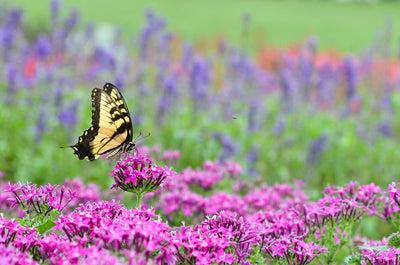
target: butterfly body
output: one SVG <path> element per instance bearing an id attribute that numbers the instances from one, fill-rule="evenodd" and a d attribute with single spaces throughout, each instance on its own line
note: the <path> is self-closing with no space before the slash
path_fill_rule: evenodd
<path id="1" fill-rule="evenodd" d="M 92 126 L 88 129 L 79 137 L 78 142 L 74 145 L 70 146 L 79 159 L 87 159 L 92 161 L 100 157 L 108 158 L 125 152 L 129 152 L 135 149 L 135 143 L 132 142 L 132 135 L 133 133 L 131 117 L 125 101 L 117 87 L 107 82 L 102 89 L 95 87 L 92 91 Z"/>

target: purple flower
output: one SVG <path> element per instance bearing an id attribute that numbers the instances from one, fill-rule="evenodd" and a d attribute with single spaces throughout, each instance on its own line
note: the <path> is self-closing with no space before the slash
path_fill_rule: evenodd
<path id="1" fill-rule="evenodd" d="M 20 26 L 21 22 L 22 22 L 23 12 L 21 9 L 12 9 L 9 13 L 9 15 L 5 24 L 9 27 L 14 29 Z"/>
<path id="2" fill-rule="evenodd" d="M 203 168 L 199 170 L 194 170 L 190 168 L 186 169 L 181 173 L 177 175 L 177 178 L 184 182 L 189 186 L 194 185 L 198 186 L 205 190 L 208 190 L 212 188 L 223 179 L 224 175 L 223 174 L 223 167 L 218 163 L 214 163 L 210 161 L 206 161 L 203 165 Z"/>
<path id="3" fill-rule="evenodd" d="M 386 198 L 385 203 L 383 214 L 383 217 L 390 221 L 392 220 L 396 221 L 397 218 L 400 211 L 400 189 L 397 185 L 397 183 L 392 182 L 394 183 L 389 184 L 387 191 L 389 196 Z"/>
<path id="4" fill-rule="evenodd" d="M 211 217 L 207 220 L 201 224 L 206 227 L 210 230 L 210 233 L 214 232 L 219 236 L 228 238 L 233 244 L 235 251 L 235 255 L 239 264 L 248 257 L 249 257 L 252 246 L 258 243 L 260 239 L 260 235 L 258 230 L 258 226 L 255 225 L 243 217 L 240 217 L 234 213 L 223 211 Z"/>
<path id="5" fill-rule="evenodd" d="M 192 60 L 193 56 L 193 50 L 191 45 L 187 43 L 184 43 L 182 50 L 182 56 L 181 63 L 184 68 L 184 69 L 188 68 Z"/>
<path id="6" fill-rule="evenodd" d="M 290 111 L 293 109 L 294 97 L 295 94 L 298 89 L 298 84 L 296 79 L 295 78 L 292 67 L 292 63 L 290 60 L 286 59 L 281 67 L 279 74 L 279 78 L 281 91 L 281 100 L 284 112 Z"/>
<path id="7" fill-rule="evenodd" d="M 173 107 L 178 98 L 177 90 L 178 82 L 178 78 L 177 74 L 172 74 L 163 78 L 161 86 L 162 86 L 163 90 L 162 94 L 159 98 L 157 108 L 157 115 L 156 119 L 160 125 L 161 124 L 162 124 L 166 115 Z"/>
<path id="8" fill-rule="evenodd" d="M 59 16 L 60 4 L 60 0 L 51 0 L 50 2 L 50 6 L 51 18 L 53 25 L 57 22 Z"/>
<path id="9" fill-rule="evenodd" d="M 390 122 L 382 122 L 377 125 L 377 128 L 380 134 L 386 137 L 391 137 L 392 135 L 392 126 Z"/>
<path id="10" fill-rule="evenodd" d="M 167 193 L 163 193 L 160 197 L 159 203 L 157 206 L 157 208 L 161 209 L 164 214 L 172 216 L 173 213 L 177 213 L 182 212 L 183 216 L 190 217 L 201 216 L 203 219 L 204 205 L 205 201 L 202 196 L 189 190 L 185 189 L 186 190 L 175 190 Z"/>
<path id="11" fill-rule="evenodd" d="M 175 258 L 174 254 L 175 250 L 171 244 L 167 244 L 171 241 L 171 234 L 169 226 L 164 222 L 150 210 L 129 210 L 118 204 L 113 202 L 97 202 L 83 205 L 67 216 L 61 217 L 57 223 L 57 228 L 65 232 L 71 242 L 86 242 L 101 249 L 106 250 L 117 251 L 121 254 L 125 254 L 131 259 L 140 257 L 146 264 L 151 260 L 160 262 L 158 264 L 174 264 Z"/>
<path id="12" fill-rule="evenodd" d="M 122 205 L 113 201 L 105 202 L 107 201 L 99 201 L 97 202 L 88 202 L 79 206 L 75 211 L 67 215 L 61 217 L 57 220 L 56 225 L 57 229 L 62 230 L 70 240 L 74 239 L 75 237 L 79 237 L 83 238 L 85 235 L 89 235 L 93 233 L 93 232 L 99 224 L 101 222 L 108 224 L 113 220 L 122 214 L 125 209 Z"/>
<path id="13" fill-rule="evenodd" d="M 286 237 L 281 238 L 283 239 L 274 240 L 269 243 L 265 248 L 266 252 L 273 257 L 282 258 L 284 257 L 286 261 L 290 264 L 299 264 L 303 265 L 311 263 L 314 259 L 327 251 L 327 249 L 312 242 L 307 242 L 294 238 Z"/>
<path id="14" fill-rule="evenodd" d="M 48 261 L 49 264 L 85 264 L 94 265 L 99 264 L 99 257 L 101 257 L 101 261 L 100 264 L 106 264 L 115 265 L 119 264 L 118 259 L 114 256 L 108 250 L 100 248 L 96 246 L 86 246 L 84 241 L 82 242 L 72 242 L 68 240 L 65 236 L 61 236 L 56 234 L 51 234 L 40 240 L 39 245 L 40 247 L 38 253 L 40 259 Z"/>
<path id="15" fill-rule="evenodd" d="M 170 59 L 169 56 L 171 53 L 171 43 L 174 38 L 174 36 L 172 33 L 168 32 L 164 32 L 161 36 L 159 40 L 158 49 L 163 52 L 164 56 L 165 56 L 164 60 L 169 60 L 163 63 L 168 64 Z"/>
<path id="16" fill-rule="evenodd" d="M 21 25 L 23 13 L 21 9 L 11 9 L 8 14 L 8 16 L 6 20 L 3 25 L 4 25 L 0 30 L 0 41 L 3 47 L 3 54 L 5 59 L 11 58 L 10 57 L 11 53 L 10 52 L 16 39 L 18 31 Z"/>
<path id="17" fill-rule="evenodd" d="M 63 185 L 63 187 L 72 191 L 74 191 L 74 196 L 68 206 L 69 209 L 73 209 L 80 205 L 82 203 L 90 201 L 99 201 L 101 198 L 101 193 L 100 189 L 97 185 L 93 183 L 86 185 L 83 183 L 81 179 L 77 178 L 75 179 L 70 179 L 65 181 Z"/>
<path id="18" fill-rule="evenodd" d="M 63 104 L 63 95 L 64 93 L 63 88 L 63 84 L 61 84 L 55 88 L 54 91 L 54 106 L 57 108 Z M 65 82 L 61 82 L 59 83 L 63 83 Z"/>
<path id="19" fill-rule="evenodd" d="M 301 86 L 304 91 L 303 95 L 305 98 L 309 98 L 311 88 L 312 84 L 312 77 L 314 69 L 312 54 L 304 54 L 300 57 L 299 68 L 299 77 L 301 84 Z"/>
<path id="20" fill-rule="evenodd" d="M 65 22 L 64 31 L 65 29 L 65 35 L 66 37 L 77 24 L 78 24 L 79 20 L 79 13 L 77 9 L 73 9 L 70 13 L 70 14 L 66 21 Z"/>
<path id="21" fill-rule="evenodd" d="M 167 150 L 163 152 L 162 157 L 164 161 L 173 162 L 178 160 L 181 156 L 181 152 L 178 150 Z"/>
<path id="22" fill-rule="evenodd" d="M 312 55 L 314 55 L 317 51 L 318 46 L 319 42 L 319 41 L 318 37 L 314 36 L 312 36 L 308 38 L 306 42 L 306 48 L 308 52 Z"/>
<path id="23" fill-rule="evenodd" d="M 35 135 L 35 141 L 38 142 L 40 141 L 43 135 L 46 130 L 46 121 L 47 117 L 46 113 L 48 113 L 43 109 L 41 109 L 38 116 L 35 128 L 36 137 Z"/>
<path id="24" fill-rule="evenodd" d="M 350 57 L 347 58 L 343 60 L 343 71 L 346 82 L 346 92 L 347 98 L 349 101 L 355 96 L 358 83 L 358 73 L 356 67 L 355 59 Z"/>
<path id="25" fill-rule="evenodd" d="M 231 62 L 230 60 L 230 65 L 229 65 L 233 71 L 232 73 L 234 76 L 233 78 L 237 80 L 239 85 L 244 85 L 249 81 L 251 80 L 254 75 L 254 68 L 249 58 L 246 56 L 241 52 L 235 49 L 234 49 L 232 53 Z M 240 90 L 240 87 L 236 87 L 239 88 Z"/>
<path id="26" fill-rule="evenodd" d="M 74 193 L 72 191 L 65 188 L 61 186 L 48 184 L 44 186 L 37 186 L 34 184 L 25 184 L 19 183 L 15 184 L 9 183 L 5 190 L 7 192 L 12 196 L 13 196 L 12 201 L 14 206 L 17 205 L 22 209 L 28 214 L 33 213 L 39 214 L 44 216 L 48 215 L 51 211 L 55 209 L 59 211 L 62 211 L 74 197 Z"/>
<path id="27" fill-rule="evenodd" d="M 280 115 L 277 119 L 273 128 L 273 131 L 275 135 L 281 135 L 284 131 L 286 127 L 286 120 L 281 116 Z"/>
<path id="28" fill-rule="evenodd" d="M 240 176 L 238 175 L 242 174 L 243 170 L 242 166 L 240 164 L 233 161 L 226 161 L 223 166 L 226 171 L 229 175 L 231 177 L 236 176 Z"/>
<path id="29" fill-rule="evenodd" d="M 22 252 L 28 251 L 35 247 L 38 243 L 38 235 L 35 229 L 30 228 L 20 225 L 17 221 L 13 220 L 9 220 L 5 218 L 0 217 L 0 246 L 11 246 L 17 249 Z"/>
<path id="30" fill-rule="evenodd" d="M 178 257 L 179 261 L 186 265 L 186 263 L 193 264 L 210 264 L 214 263 L 224 255 L 229 255 L 228 248 L 236 244 L 231 239 L 231 235 L 223 233 L 217 234 L 215 230 L 210 228 L 206 225 L 198 225 L 193 227 L 188 226 L 188 227 L 183 226 L 178 229 L 172 241 L 179 252 Z M 233 256 L 225 259 L 232 260 Z"/>
<path id="31" fill-rule="evenodd" d="M 140 46 L 140 55 L 142 60 L 144 60 L 148 59 L 149 54 L 149 50 L 152 48 L 150 44 L 151 44 L 151 41 L 156 33 L 164 29 L 166 23 L 164 19 L 160 17 L 157 17 L 157 16 L 153 10 L 149 9 L 147 9 L 145 13 L 147 23 L 146 25 L 141 31 L 139 42 Z"/>
<path id="32" fill-rule="evenodd" d="M 6 99 L 6 103 L 12 103 L 13 99 L 14 99 L 14 95 L 17 91 L 18 72 L 16 67 L 14 66 L 15 65 L 10 63 L 5 66 L 7 66 L 6 69 L 7 87 L 7 91 L 8 91 Z"/>
<path id="33" fill-rule="evenodd" d="M 307 163 L 311 165 L 315 165 L 318 160 L 320 156 L 325 150 L 327 146 L 328 142 L 328 136 L 324 134 L 312 142 L 310 144 L 307 156 Z"/>
<path id="34" fill-rule="evenodd" d="M 195 57 L 191 66 L 190 75 L 190 90 L 192 99 L 196 105 L 200 105 L 200 103 L 204 103 L 207 98 L 207 92 L 210 81 L 209 65 L 207 63 L 202 57 Z"/>
<path id="35" fill-rule="evenodd" d="M 236 152 L 237 147 L 235 145 L 233 141 L 229 135 L 221 133 L 214 133 L 214 138 L 219 142 L 222 147 L 222 151 L 218 159 L 221 162 L 223 162 L 227 160 L 228 159 L 232 158 Z"/>
<path id="36" fill-rule="evenodd" d="M 258 148 L 254 145 L 253 145 L 247 155 L 248 166 L 247 171 L 248 175 L 252 177 L 257 177 L 258 175 L 257 168 L 256 170 L 256 165 L 258 161 L 259 157 L 259 152 Z"/>
<path id="37" fill-rule="evenodd" d="M 234 194 L 230 194 L 223 192 L 217 192 L 209 197 L 206 201 L 204 207 L 205 214 L 208 215 L 216 214 L 222 211 L 234 213 L 243 216 L 247 214 L 248 210 L 247 205 L 243 199 L 239 196 Z"/>
<path id="38" fill-rule="evenodd" d="M 323 109 L 325 109 L 333 104 L 336 81 L 335 69 L 334 68 L 331 64 L 327 63 L 326 63 L 317 69 L 317 80 L 316 82 L 318 94 L 318 106 L 322 108 Z"/>
<path id="39" fill-rule="evenodd" d="M 52 50 L 53 49 L 52 44 L 49 39 L 46 35 L 40 35 L 37 40 L 36 43 L 36 53 L 40 59 L 44 59 L 45 58 L 50 54 L 51 54 Z"/>
<path id="40" fill-rule="evenodd" d="M 1 244 L 0 245 L 0 264 L 5 264 L 26 265 L 39 265 L 39 263 L 33 260 L 31 256 L 27 253 L 26 252 L 22 252 L 14 247 Z"/>
<path id="41" fill-rule="evenodd" d="M 119 188 L 126 191 L 137 193 L 144 193 L 153 191 L 157 189 L 163 182 L 166 178 L 172 176 L 174 173 L 167 167 L 158 166 L 153 164 L 152 160 L 149 158 L 139 154 L 140 155 L 134 156 L 129 156 L 123 160 L 118 162 L 111 174 L 115 182 L 112 186 L 112 188 Z"/>
<path id="42" fill-rule="evenodd" d="M 400 249 L 393 247 L 388 247 L 386 239 L 379 241 L 371 241 L 363 242 L 363 245 L 359 247 L 359 251 L 361 255 L 361 260 L 362 264 L 398 264 L 400 257 Z"/>
<path id="43" fill-rule="evenodd" d="M 248 132 L 250 132 L 251 133 L 256 131 L 259 130 L 259 124 L 257 114 L 259 113 L 260 109 L 260 102 L 254 100 L 250 103 L 247 118 L 248 122 L 247 127 Z"/>
<path id="44" fill-rule="evenodd" d="M 58 114 L 58 118 L 59 122 L 63 124 L 66 128 L 72 131 L 74 130 L 77 123 L 77 111 L 80 102 L 77 100 L 75 100 L 67 106 L 63 108 L 61 108 L 59 113 Z"/>

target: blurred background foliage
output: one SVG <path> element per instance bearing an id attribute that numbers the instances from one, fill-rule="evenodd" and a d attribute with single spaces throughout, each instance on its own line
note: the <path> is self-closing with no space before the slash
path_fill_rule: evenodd
<path id="1" fill-rule="evenodd" d="M 61 182 L 66 178 L 78 176 L 105 186 L 110 185 L 108 175 L 114 161 L 79 161 L 70 150 L 58 148 L 73 143 L 90 122 L 90 90 L 110 81 L 121 87 L 135 122 L 135 133 L 152 133 L 143 144 L 159 146 L 162 150 L 179 149 L 183 156 L 174 167 L 178 170 L 188 166 L 197 167 L 207 160 L 236 160 L 242 164 L 248 178 L 261 178 L 270 183 L 304 179 L 311 188 L 319 189 L 328 184 L 341 184 L 354 180 L 385 185 L 395 179 L 400 171 L 400 152 L 398 146 L 400 134 L 400 30 L 399 1 L 226 1 L 115 1 L 18 1 L 1 1 L 0 22 L 1 52 L 0 63 L 0 97 L 3 106 L 0 115 L 0 169 L 9 179 L 39 182 Z"/>
<path id="2" fill-rule="evenodd" d="M 78 8 L 83 23 L 99 23 L 110 24 L 121 29 L 125 35 L 129 37 L 137 33 L 146 21 L 143 15 L 145 10 L 149 8 L 154 9 L 166 19 L 169 29 L 175 33 L 181 38 L 195 43 L 200 46 L 214 45 L 216 40 L 222 38 L 237 45 L 248 45 L 252 52 L 267 45 L 282 47 L 291 46 L 310 36 L 319 36 L 319 46 L 323 49 L 332 49 L 344 52 L 351 52 L 363 50 L 374 38 L 379 28 L 383 28 L 389 20 L 392 25 L 393 34 L 397 36 L 400 32 L 400 19 L 398 12 L 400 5 L 400 1 L 395 0 L 379 1 L 369 0 L 353 1 L 349 0 L 337 1 L 327 1 L 313 0 L 309 1 L 247 0 L 192 1 L 172 0 L 168 1 L 156 0 L 151 2 L 142 0 L 130 1 L 119 0 L 114 2 L 89 0 L 83 1 L 72 0 L 63 2 L 62 15 L 67 15 L 72 8 Z M 26 10 L 24 25 L 32 34 L 51 30 L 50 11 L 47 0 L 27 1 L 21 0 L 9 2 Z M 241 22 L 245 15 L 250 15 L 251 24 L 250 33 L 244 41 Z"/>

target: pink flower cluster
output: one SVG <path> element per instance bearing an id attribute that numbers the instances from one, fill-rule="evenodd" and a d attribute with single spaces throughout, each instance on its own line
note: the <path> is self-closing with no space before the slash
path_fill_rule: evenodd
<path id="1" fill-rule="evenodd" d="M 119 188 L 125 191 L 140 193 L 144 193 L 153 191 L 157 189 L 163 182 L 169 176 L 173 175 L 173 172 L 167 167 L 160 166 L 154 165 L 152 160 L 148 157 L 140 154 L 136 156 L 129 156 L 123 160 L 119 161 L 111 173 L 113 177 L 115 182 L 112 188 Z"/>
<path id="2" fill-rule="evenodd" d="M 199 264 L 209 264 L 214 263 L 223 264 L 244 263 L 250 255 L 252 248 L 259 240 L 257 230 L 254 225 L 243 218 L 231 213 L 223 212 L 211 217 L 200 224 L 195 226 L 184 226 L 177 229 L 174 239 L 179 251 L 178 256 L 181 263 L 188 264 L 194 263 Z"/>
<path id="3" fill-rule="evenodd" d="M 79 243 L 83 245 L 93 245 L 100 249 L 128 254 L 131 258 L 135 257 L 135 262 L 146 264 L 151 259 L 157 261 L 161 264 L 173 264 L 175 259 L 175 248 L 168 242 L 171 242 L 171 228 L 157 216 L 152 210 L 138 209 L 128 210 L 119 203 L 113 202 L 100 201 L 91 203 L 83 204 L 70 214 L 59 218 L 56 228 L 60 231 L 63 231 L 70 241 Z"/>
<path id="4" fill-rule="evenodd" d="M 3 264 L 24 265 L 38 265 L 39 263 L 33 260 L 31 256 L 27 253 L 26 252 L 22 252 L 14 247 L 5 245 L 0 243 L 0 263 Z"/>
<path id="5" fill-rule="evenodd" d="M 391 183 L 388 188 L 389 195 L 390 196 L 386 198 L 385 203 L 384 212 L 383 214 L 385 218 L 389 221 L 396 221 L 396 219 L 392 220 L 394 216 L 398 216 L 400 212 L 400 187 L 395 183 Z"/>
<path id="6" fill-rule="evenodd" d="M 130 191 L 139 187 L 149 187 L 158 181 L 165 182 L 162 188 L 148 194 L 145 206 L 129 210 L 120 202 L 113 200 L 104 200 L 100 189 L 93 184 L 85 185 L 81 180 L 68 180 L 61 186 L 46 185 L 42 186 L 21 183 L 4 185 L 5 189 L 0 203 L 11 202 L 24 210 L 28 216 L 31 211 L 42 213 L 54 208 L 62 214 L 55 216 L 54 223 L 46 233 L 39 233 L 36 227 L 5 217 L 0 218 L 0 263 L 23 264 L 237 264 L 267 263 L 305 265 L 317 260 L 330 260 L 340 247 L 350 242 L 359 264 L 397 264 L 400 257 L 399 249 L 392 244 L 400 241 L 397 237 L 379 242 L 365 241 L 359 247 L 351 234 L 352 225 L 362 221 L 365 216 L 373 215 L 394 223 L 397 217 L 400 191 L 394 182 L 385 191 L 373 184 L 363 185 L 351 182 L 343 187 L 327 187 L 318 201 L 308 199 L 301 182 L 266 186 L 249 180 L 245 182 L 240 178 L 241 167 L 233 162 L 206 162 L 201 169 L 186 169 L 181 172 L 174 172 L 166 167 L 155 166 L 150 159 L 142 155 L 129 157 L 119 162 L 111 174 L 118 188 Z M 8 209 L 4 214 L 11 216 Z"/>
<path id="7" fill-rule="evenodd" d="M 72 199 L 69 203 L 68 206 L 70 209 L 74 209 L 82 203 L 84 203 L 90 201 L 98 201 L 102 198 L 101 193 L 102 195 L 100 188 L 96 185 L 92 183 L 87 185 L 85 185 L 81 179 L 77 178 L 75 179 L 69 179 L 64 182 L 63 186 L 69 190 L 73 191 L 74 195 Z"/>
<path id="8" fill-rule="evenodd" d="M 75 195 L 71 190 L 63 186 L 54 185 L 48 184 L 44 186 L 36 186 L 35 184 L 9 183 L 5 189 L 5 191 L 13 195 L 8 199 L 11 201 L 13 206 L 17 205 L 27 213 L 31 213 L 34 212 L 40 214 L 46 215 L 54 209 L 61 211 L 69 204 Z"/>
<path id="9" fill-rule="evenodd" d="M 39 238 L 38 234 L 35 229 L 28 228 L 20 225 L 17 221 L 4 218 L 0 218 L 0 245 L 8 246 L 12 246 L 13 248 L 17 249 L 22 252 L 24 252 L 31 249 L 37 245 L 38 238 Z"/>

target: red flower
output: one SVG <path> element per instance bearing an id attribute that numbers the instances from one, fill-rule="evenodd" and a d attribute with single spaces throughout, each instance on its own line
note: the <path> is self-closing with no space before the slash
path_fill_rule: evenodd
<path id="1" fill-rule="evenodd" d="M 28 80 L 32 80 L 36 77 L 37 67 L 37 59 L 33 56 L 29 56 L 25 62 L 24 69 L 24 78 Z"/>

